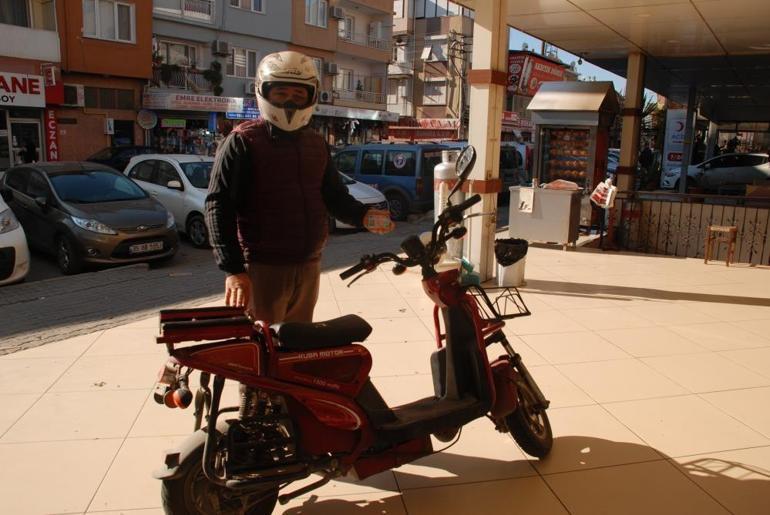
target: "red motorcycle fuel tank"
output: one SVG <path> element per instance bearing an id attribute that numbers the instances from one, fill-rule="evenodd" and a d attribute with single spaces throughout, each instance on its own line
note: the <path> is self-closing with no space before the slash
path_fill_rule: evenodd
<path id="1" fill-rule="evenodd" d="M 312 350 L 301 352 L 279 352 L 272 375 L 277 379 L 341 394 L 352 398 L 358 394 L 368 378 L 372 363 L 371 355 L 366 348 L 360 345 L 351 344 L 345 346 Z"/>

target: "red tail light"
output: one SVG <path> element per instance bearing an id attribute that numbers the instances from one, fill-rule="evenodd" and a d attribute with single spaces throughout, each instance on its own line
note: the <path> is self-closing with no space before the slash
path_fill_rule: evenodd
<path id="1" fill-rule="evenodd" d="M 415 186 L 416 194 L 418 197 L 423 195 L 423 179 L 419 176 L 416 180 Z"/>

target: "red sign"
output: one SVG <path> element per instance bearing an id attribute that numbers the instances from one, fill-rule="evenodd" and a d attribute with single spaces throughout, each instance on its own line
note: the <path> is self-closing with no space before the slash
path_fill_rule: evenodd
<path id="1" fill-rule="evenodd" d="M 58 136 L 58 124 L 55 111 L 51 109 L 46 109 L 45 114 L 45 131 L 46 151 L 47 161 L 59 161 L 60 159 Z"/>
<path id="2" fill-rule="evenodd" d="M 41 69 L 44 80 L 45 90 L 45 95 L 46 103 L 49 104 L 59 105 L 64 103 L 64 85 L 61 79 L 61 73 L 59 68 L 53 64 L 42 64 Z"/>
<path id="3" fill-rule="evenodd" d="M 551 81 L 565 81 L 565 66 L 563 65 L 528 52 L 509 52 L 508 92 L 519 95 L 532 96 L 538 91 L 542 82 Z"/>

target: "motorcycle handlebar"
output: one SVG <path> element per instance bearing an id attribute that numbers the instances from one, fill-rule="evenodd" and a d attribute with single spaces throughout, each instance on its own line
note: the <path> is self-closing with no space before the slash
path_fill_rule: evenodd
<path id="1" fill-rule="evenodd" d="M 479 194 L 475 194 L 459 204 L 453 207 L 458 211 L 464 211 L 477 203 L 481 201 L 481 197 Z"/>
<path id="2" fill-rule="evenodd" d="M 363 259 L 360 263 L 340 273 L 340 278 L 344 280 L 349 278 L 357 273 L 367 269 L 367 265 Z"/>

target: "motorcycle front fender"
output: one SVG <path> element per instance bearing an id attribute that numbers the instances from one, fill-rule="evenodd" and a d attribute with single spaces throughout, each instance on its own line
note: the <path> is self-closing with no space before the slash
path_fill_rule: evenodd
<path id="1" fill-rule="evenodd" d="M 205 427 L 192 434 L 181 443 L 177 448 L 166 451 L 164 457 L 164 464 L 153 472 L 153 478 L 160 480 L 174 479 L 182 476 L 185 469 L 187 461 L 198 449 L 203 449 L 209 428 Z M 229 427 L 229 422 L 220 418 L 217 423 L 217 431 L 222 434 L 226 433 Z"/>

